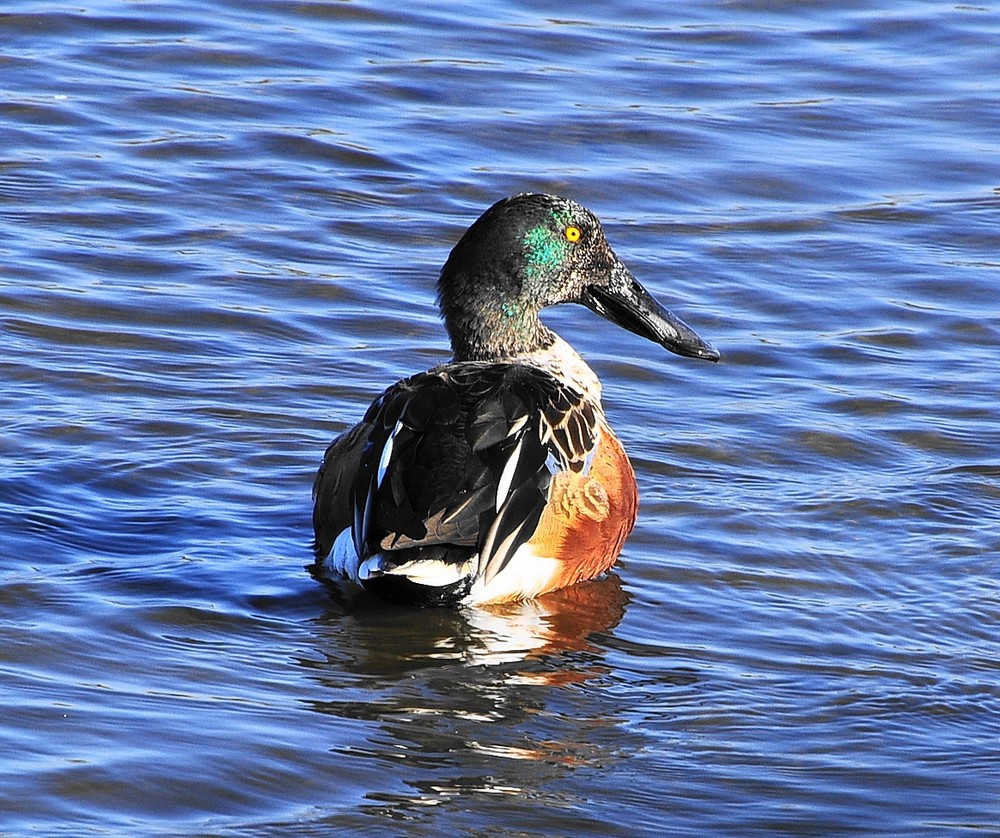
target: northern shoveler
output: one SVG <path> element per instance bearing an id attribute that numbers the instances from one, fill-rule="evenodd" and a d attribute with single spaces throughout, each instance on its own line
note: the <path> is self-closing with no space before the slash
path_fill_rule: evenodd
<path id="1" fill-rule="evenodd" d="M 376 399 L 358 425 L 339 436 L 328 448 L 314 485 L 315 549 L 319 574 L 345 577 L 387 600 L 423 605 L 484 604 L 531 598 L 599 575 L 611 568 L 636 520 L 638 496 L 633 468 L 605 417 L 598 378 L 574 349 L 539 320 L 540 309 L 563 302 L 581 303 L 608 320 L 683 356 L 717 361 L 720 353 L 651 297 L 611 250 L 596 216 L 575 202 L 547 194 L 522 194 L 496 202 L 465 232 L 445 263 L 438 282 L 438 299 L 454 354 L 454 360 L 394 384 Z"/>

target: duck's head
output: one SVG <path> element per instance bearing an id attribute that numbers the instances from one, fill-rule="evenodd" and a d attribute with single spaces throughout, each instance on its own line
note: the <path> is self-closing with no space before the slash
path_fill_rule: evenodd
<path id="1" fill-rule="evenodd" d="M 526 194 L 505 198 L 491 207 L 469 228 L 452 251 L 441 273 L 438 286 L 439 300 L 456 360 L 492 360 L 515 357 L 545 348 L 554 338 L 538 318 L 539 311 L 547 306 L 569 302 L 580 303 L 610 321 L 683 356 L 718 361 L 720 353 L 673 314 L 661 307 L 631 274 L 609 246 L 598 219 L 589 210 L 570 200 L 547 194 Z"/>

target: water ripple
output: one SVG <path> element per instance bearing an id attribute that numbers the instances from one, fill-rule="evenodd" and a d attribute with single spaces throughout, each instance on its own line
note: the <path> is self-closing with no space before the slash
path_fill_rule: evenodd
<path id="1" fill-rule="evenodd" d="M 1000 467 L 996 451 L 998 183 L 996 9 L 898 2 L 874 10 L 841 3 L 792 10 L 752 4 L 581 4 L 569 10 L 439 3 L 389 10 L 351 3 L 50 7 L 18 1 L 0 15 L 5 40 L 0 163 L 0 529 L 0 667 L 5 693 L 2 832 L 229 835 L 509 833 L 595 835 L 791 833 L 919 835 L 1000 829 L 996 758 Z M 326 590 L 310 577 L 310 482 L 323 449 L 389 382 L 449 357 L 433 286 L 449 247 L 479 212 L 502 195 L 532 189 L 565 192 L 595 209 L 617 251 L 647 287 L 722 349 L 722 365 L 690 365 L 569 305 L 545 317 L 582 352 L 605 381 L 605 408 L 635 462 L 642 498 L 639 523 L 614 574 L 542 601 L 486 613 L 400 611 L 346 589 Z"/>

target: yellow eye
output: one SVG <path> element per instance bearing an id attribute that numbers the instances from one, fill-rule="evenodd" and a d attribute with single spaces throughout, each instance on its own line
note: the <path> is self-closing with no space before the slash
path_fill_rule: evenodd
<path id="1" fill-rule="evenodd" d="M 564 233 L 566 239 L 571 242 L 576 242 L 580 240 L 582 234 L 579 228 L 571 225 L 565 228 Z"/>

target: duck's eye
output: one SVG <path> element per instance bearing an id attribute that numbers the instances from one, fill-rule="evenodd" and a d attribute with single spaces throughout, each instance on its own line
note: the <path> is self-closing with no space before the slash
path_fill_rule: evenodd
<path id="1" fill-rule="evenodd" d="M 582 235 L 580 228 L 571 225 L 565 228 L 564 233 L 566 239 L 571 242 L 575 242 L 579 241 Z"/>

